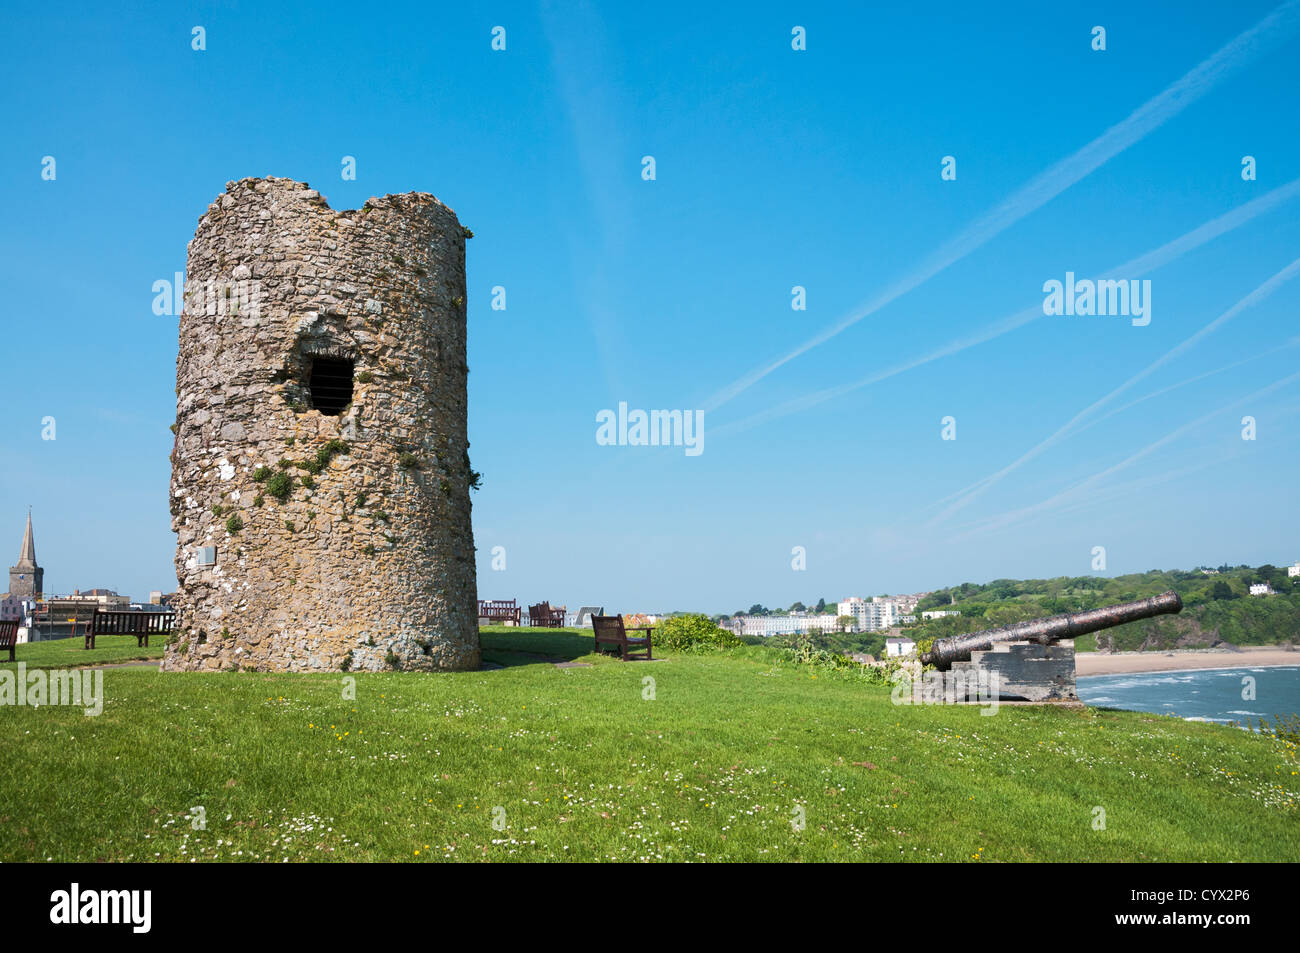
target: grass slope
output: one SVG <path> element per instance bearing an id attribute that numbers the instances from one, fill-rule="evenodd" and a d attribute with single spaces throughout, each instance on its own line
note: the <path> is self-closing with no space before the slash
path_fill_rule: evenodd
<path id="1" fill-rule="evenodd" d="M 106 710 L 96 719 L 70 708 L 0 708 L 0 860 L 113 861 L 138 860 L 801 860 L 1300 860 L 1300 767 L 1295 746 L 1240 730 L 1135 713 L 1005 707 L 989 718 L 976 708 L 895 707 L 886 688 L 792 664 L 761 648 L 629 664 L 591 655 L 591 636 L 565 631 L 496 630 L 484 633 L 485 658 L 501 669 L 451 675 L 357 674 L 355 700 L 342 698 L 342 676 L 172 673 L 130 668 L 105 671 Z M 559 669 L 543 658 L 583 660 L 591 667 Z M 204 808 L 206 829 L 193 829 L 191 810 Z M 1105 809 L 1105 830 L 1093 830 L 1096 807 Z M 791 825 L 801 808 L 807 820 L 803 831 Z"/>

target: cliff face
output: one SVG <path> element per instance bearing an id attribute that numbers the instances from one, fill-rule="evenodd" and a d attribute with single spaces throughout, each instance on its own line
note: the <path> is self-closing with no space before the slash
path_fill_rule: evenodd
<path id="1" fill-rule="evenodd" d="M 337 212 L 304 183 L 269 177 L 232 182 L 201 219 L 189 249 L 185 310 L 181 317 L 171 504 L 177 547 L 179 636 L 167 647 L 163 669 L 347 670 L 472 668 L 479 664 L 474 554 L 470 515 L 466 393 L 465 233 L 454 212 L 426 193 L 371 198 L 361 210 Z"/>

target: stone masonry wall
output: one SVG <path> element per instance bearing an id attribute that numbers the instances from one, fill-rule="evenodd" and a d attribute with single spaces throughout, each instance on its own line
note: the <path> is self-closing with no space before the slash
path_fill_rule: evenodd
<path id="1" fill-rule="evenodd" d="M 231 182 L 201 218 L 189 247 L 186 306 L 181 317 L 171 508 L 177 538 L 178 632 L 166 649 L 163 670 L 241 669 L 279 671 L 475 668 L 480 660 L 467 434 L 465 232 L 453 211 L 425 192 L 371 198 L 361 210 L 336 212 L 308 185 L 277 177 Z M 320 411 L 309 384 L 313 362 L 330 358 L 353 361 L 352 403 L 336 416 Z M 215 564 L 205 564 L 204 547 L 215 547 Z"/>

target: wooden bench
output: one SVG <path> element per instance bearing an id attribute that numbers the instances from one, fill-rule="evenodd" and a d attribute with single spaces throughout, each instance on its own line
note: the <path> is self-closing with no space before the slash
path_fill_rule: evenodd
<path id="1" fill-rule="evenodd" d="M 551 607 L 548 601 L 529 607 L 530 627 L 552 627 L 559 628 L 564 626 L 565 616 L 567 611 L 567 607 Z"/>
<path id="2" fill-rule="evenodd" d="M 135 635 L 139 647 L 148 647 L 150 635 L 166 635 L 173 629 L 176 612 L 168 611 L 104 610 L 97 608 L 85 631 L 85 649 L 94 649 L 96 635 Z"/>
<path id="3" fill-rule="evenodd" d="M 20 626 L 20 620 L 0 621 L 0 651 L 7 649 L 9 654 L 9 661 L 15 661 L 15 647 L 17 643 L 17 633 Z"/>
<path id="4" fill-rule="evenodd" d="M 478 617 L 493 622 L 514 622 L 517 626 L 521 624 L 521 609 L 514 600 L 478 600 Z"/>
<path id="5" fill-rule="evenodd" d="M 638 659 L 645 660 L 652 660 L 652 635 L 654 626 L 634 627 L 629 631 L 643 631 L 647 634 L 643 637 L 630 637 L 621 615 L 606 616 L 593 614 L 591 618 L 597 651 L 604 651 L 602 644 L 614 646 L 619 650 L 623 661 Z M 644 652 L 636 655 L 630 650 L 644 648 Z"/>

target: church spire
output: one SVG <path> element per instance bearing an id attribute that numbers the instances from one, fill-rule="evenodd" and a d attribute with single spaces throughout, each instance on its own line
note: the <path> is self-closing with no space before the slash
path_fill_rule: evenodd
<path id="1" fill-rule="evenodd" d="M 17 567 L 36 567 L 36 561 L 30 507 L 20 555 Z"/>

